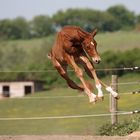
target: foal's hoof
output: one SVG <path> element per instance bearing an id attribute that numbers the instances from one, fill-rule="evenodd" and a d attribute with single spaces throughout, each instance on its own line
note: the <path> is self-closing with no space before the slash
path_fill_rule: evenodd
<path id="1" fill-rule="evenodd" d="M 89 102 L 95 104 L 97 102 L 97 98 L 93 98 L 95 99 L 90 99 Z"/>
<path id="2" fill-rule="evenodd" d="M 98 99 L 99 100 L 103 101 L 104 100 L 104 96 L 99 96 Z"/>
<path id="3" fill-rule="evenodd" d="M 117 100 L 121 99 L 120 98 L 120 96 L 113 97 Z"/>
<path id="4" fill-rule="evenodd" d="M 90 101 L 90 104 L 94 104 L 95 105 L 97 100 L 93 100 L 95 101 Z"/>
<path id="5" fill-rule="evenodd" d="M 97 96 L 94 94 L 92 92 L 89 98 L 89 102 L 95 104 L 97 100 Z"/>

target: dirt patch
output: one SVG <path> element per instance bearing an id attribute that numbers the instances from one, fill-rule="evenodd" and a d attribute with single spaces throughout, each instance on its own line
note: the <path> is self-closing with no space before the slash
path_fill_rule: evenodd
<path id="1" fill-rule="evenodd" d="M 29 135 L 13 136 L 0 136 L 0 140 L 140 140 L 140 132 L 137 132 L 139 133 L 131 134 L 132 135 L 122 137 L 118 136 L 79 136 L 67 135 L 61 136 L 63 135 L 46 135 L 48 136 L 44 135 L 45 136 L 39 135 L 41 136 L 35 135 L 31 135 L 27 136 Z"/>
<path id="2" fill-rule="evenodd" d="M 140 140 L 140 131 L 135 131 L 137 132 L 134 132 L 128 136 L 132 137 L 138 137 Z"/>

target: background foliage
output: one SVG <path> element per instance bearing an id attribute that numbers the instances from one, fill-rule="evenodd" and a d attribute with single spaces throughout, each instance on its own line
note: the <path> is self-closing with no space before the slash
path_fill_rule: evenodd
<path id="1" fill-rule="evenodd" d="M 65 11 L 59 11 L 51 17 L 47 15 L 41 15 L 35 16 L 32 20 L 28 21 L 24 18 L 22 17 L 18 17 L 15 19 L 6 19 L 0 20 L 0 39 L 28 39 L 36 37 L 42 37 L 50 35 L 57 31 L 61 28 L 66 25 L 75 25 L 79 26 L 88 31 L 90 31 L 94 29 L 92 28 L 98 27 L 102 32 L 109 31 L 126 30 L 135 29 L 133 28 L 139 29 L 140 19 L 140 15 L 136 15 L 132 12 L 125 8 L 125 7 L 121 5 L 117 5 L 107 9 L 106 11 L 101 11 L 90 9 L 68 9 Z"/>
<path id="2" fill-rule="evenodd" d="M 65 11 L 59 11 L 51 17 L 47 15 L 39 15 L 28 21 L 22 17 L 18 17 L 14 19 L 4 19 L 0 20 L 0 80 L 41 80 L 45 81 L 45 89 L 55 88 L 43 93 L 32 95 L 45 98 L 46 94 L 53 97 L 67 95 L 80 95 L 74 91 L 67 88 L 60 89 L 55 87 L 62 87 L 66 85 L 65 81 L 61 78 L 53 67 L 51 61 L 47 59 L 46 55 L 53 45 L 55 37 L 55 33 L 61 29 L 64 25 L 76 25 L 81 27 L 87 31 L 91 31 L 96 27 L 98 27 L 100 32 L 95 38 L 98 44 L 98 50 L 102 58 L 102 62 L 98 65 L 94 66 L 98 69 L 122 67 L 131 67 L 140 66 L 140 15 L 136 15 L 121 5 L 117 5 L 109 8 L 105 11 L 101 11 L 90 9 L 68 9 Z M 76 114 L 82 112 L 81 114 L 95 113 L 101 113 L 105 111 L 108 112 L 108 98 L 106 98 L 105 102 L 100 103 L 95 106 L 91 106 L 87 101 L 87 97 L 82 96 L 85 98 L 74 98 L 66 100 L 65 98 L 58 99 L 54 98 L 50 100 L 19 100 L 14 99 L 12 100 L 3 100 L 0 102 L 1 106 L 0 114 L 4 117 L 36 116 L 36 112 L 41 116 L 54 115 L 56 116 L 70 114 Z M 109 121 L 108 117 L 103 119 L 99 117 L 95 119 L 86 118 L 67 120 L 52 121 L 48 120 L 39 120 L 35 122 L 31 121 L 28 124 L 23 121 L 13 122 L 13 121 L 6 123 L 1 121 L 0 133 L 3 134 L 66 134 L 94 134 L 98 127 L 104 123 Z M 101 127 L 101 135 L 125 135 L 137 129 L 139 120 L 139 117 L 137 120 L 133 120 L 122 122 L 116 125 L 112 125 L 106 124 Z M 124 80 L 121 82 L 128 82 L 130 79 L 135 81 L 139 80 L 139 71 L 135 71 L 128 74 L 127 71 L 104 71 L 106 72 L 101 71 L 97 73 L 99 77 L 108 82 L 110 78 L 109 75 L 113 73 L 117 74 Z M 121 95 L 121 99 L 118 107 L 122 110 L 131 110 L 138 107 L 139 105 L 138 95 L 129 95 L 126 99 L 126 95 Z M 124 87 L 119 87 L 119 91 L 124 92 L 129 92 L 138 89 L 139 91 L 139 85 L 126 86 Z M 79 82 L 73 71 L 68 74 L 73 80 Z M 21 128 L 17 128 L 20 124 Z M 128 103 L 133 102 L 133 105 Z M 130 115 L 125 118 L 130 118 Z M 41 129 L 35 129 L 39 127 Z"/>
<path id="3" fill-rule="evenodd" d="M 117 5 L 107 9 L 106 11 L 100 11 L 92 9 L 68 9 L 65 11 L 59 11 L 51 17 L 47 15 L 43 15 L 35 16 L 31 21 L 27 21 L 24 17 L 18 17 L 14 19 L 6 19 L 0 20 L 0 80 L 43 80 L 46 82 L 47 88 L 53 87 L 58 85 L 64 85 L 65 81 L 62 79 L 54 69 L 50 60 L 47 59 L 46 55 L 52 46 L 55 38 L 55 33 L 60 30 L 63 26 L 68 25 L 75 25 L 79 26 L 88 31 L 90 31 L 97 27 L 99 28 L 100 34 L 98 34 L 96 39 L 98 43 L 98 49 L 101 55 L 102 59 L 102 63 L 95 68 L 104 68 L 127 67 L 132 67 L 140 65 L 140 51 L 139 47 L 140 39 L 139 32 L 140 19 L 140 15 L 136 15 L 121 5 Z M 98 74 L 101 78 L 107 76 L 105 75 L 111 72 L 99 72 Z M 69 75 L 72 79 L 78 81 L 73 72 L 70 72 Z M 122 71 L 114 71 L 120 76 L 125 73 Z M 52 71 L 47 70 L 54 70 L 52 75 Z M 37 72 L 39 71 L 45 71 L 43 72 Z M 13 71 L 12 73 L 8 71 Z M 34 72 L 27 72 L 32 71 Z"/>
<path id="4" fill-rule="evenodd" d="M 117 135 L 121 136 L 125 136 L 129 134 L 130 134 L 138 129 L 140 125 L 139 122 L 140 122 L 140 118 L 138 117 L 134 117 L 136 118 L 132 118 L 128 121 L 129 120 L 126 120 L 123 122 L 117 124 L 113 124 L 113 125 L 109 123 L 104 125 L 100 127 L 99 131 L 100 135 L 114 136 Z"/>

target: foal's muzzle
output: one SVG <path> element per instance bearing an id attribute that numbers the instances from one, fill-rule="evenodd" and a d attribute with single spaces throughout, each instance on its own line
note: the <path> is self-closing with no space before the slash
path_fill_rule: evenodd
<path id="1" fill-rule="evenodd" d="M 96 58 L 92 57 L 93 62 L 97 64 L 99 64 L 101 62 L 101 58 L 100 58 L 96 57 L 98 58 L 94 57 Z"/>

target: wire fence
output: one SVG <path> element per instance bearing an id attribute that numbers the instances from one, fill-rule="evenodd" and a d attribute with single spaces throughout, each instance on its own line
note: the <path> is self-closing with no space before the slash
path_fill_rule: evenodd
<path id="1" fill-rule="evenodd" d="M 57 72 L 56 69 L 48 69 L 44 70 L 0 70 L 0 73 L 46 73 Z M 121 70 L 126 71 L 130 71 L 128 70 L 133 71 L 139 71 L 140 70 L 140 66 L 136 66 L 134 67 L 130 67 L 116 68 L 110 68 L 96 69 L 96 71 L 123 71 Z M 67 70 L 67 71 L 72 72 L 75 70 L 69 70 L 71 69 Z"/>
<path id="2" fill-rule="evenodd" d="M 64 119 L 79 118 L 83 118 L 96 117 L 100 117 L 111 116 L 111 113 L 105 113 L 103 114 L 93 114 L 79 115 L 64 116 L 51 116 L 37 117 L 15 117 L 5 118 L 7 117 L 3 118 L 0 118 L 0 121 L 7 121 L 22 120 L 39 120 L 54 119 Z M 123 112 L 116 112 L 118 116 L 119 115 L 124 115 L 135 114 L 140 113 L 140 110 L 133 110 L 135 111 Z"/>
<path id="3" fill-rule="evenodd" d="M 112 112 L 108 113 L 98 114 L 83 114 L 79 115 L 63 116 L 49 116 L 33 117 L 14 117 L 16 118 L 12 117 L 11 118 L 3 117 L 5 118 L 0 118 L 0 121 L 6 121 L 23 120 L 38 120 L 55 119 L 66 119 L 77 118 L 98 117 L 111 116 L 112 114 Z M 51 72 L 56 72 L 56 70 L 50 69 L 46 70 L 29 70 L 19 71 L 21 70 L 15 71 L 0 71 L 0 73 L 31 73 L 29 72 L 34 73 Z M 76 98 L 74 97 L 80 98 L 85 96 L 83 95 L 80 95 L 76 96 L 61 96 L 45 97 L 24 97 L 19 99 L 47 99 L 56 98 L 54 99 L 59 98 Z M 135 70 L 138 71 L 140 70 L 140 67 L 136 66 L 136 67 L 119 68 L 113 68 L 101 69 L 97 69 L 97 71 L 114 71 L 118 70 L 117 71 L 121 70 L 128 71 L 128 70 L 135 71 Z M 135 114 L 140 113 L 140 110 L 136 110 L 132 111 L 116 111 L 115 113 L 118 115 L 124 115 Z M 115 84 L 121 86 L 124 85 L 129 85 L 136 84 L 140 84 L 140 81 L 135 81 L 131 82 L 127 82 L 117 83 Z M 120 93 L 123 94 L 135 94 L 140 93 L 139 89 L 138 91 L 132 91 L 125 93 Z M 70 71 L 74 71 L 72 70 L 67 70 Z"/>
<path id="4" fill-rule="evenodd" d="M 35 100 L 40 99 L 38 100 L 43 99 L 43 100 L 48 99 L 56 99 L 69 98 L 83 98 L 87 95 L 82 94 L 84 95 L 67 96 L 49 96 L 37 97 L 39 96 L 34 97 L 30 96 L 26 96 L 21 98 L 22 97 L 14 97 L 14 99 L 19 99 L 24 100 L 29 99 L 33 100 L 31 99 Z M 140 91 L 130 91 L 128 92 L 124 92 L 118 94 L 120 95 L 125 95 L 138 94 L 140 93 Z M 107 96 L 111 94 L 106 94 L 103 96 Z"/>
<path id="5" fill-rule="evenodd" d="M 136 84 L 140 84 L 140 81 L 135 81 L 131 82 L 122 82 L 114 84 L 111 85 L 120 85 L 118 86 L 122 85 L 120 86 L 125 85 L 131 85 Z"/>

